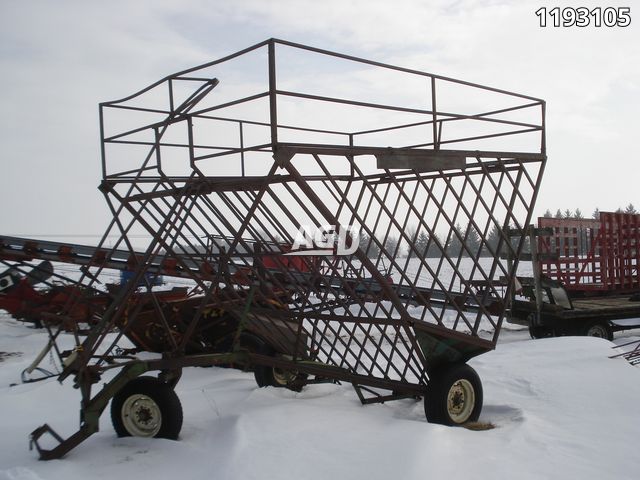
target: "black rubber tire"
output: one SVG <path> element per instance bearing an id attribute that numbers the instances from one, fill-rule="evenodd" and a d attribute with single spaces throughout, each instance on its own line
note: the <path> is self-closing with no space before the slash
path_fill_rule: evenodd
<path id="1" fill-rule="evenodd" d="M 304 373 L 286 371 L 275 367 L 263 366 L 256 366 L 254 370 L 254 375 L 256 382 L 259 387 L 263 387 L 272 386 L 278 388 L 286 388 L 290 390 L 298 392 L 301 391 L 308 377 L 308 375 Z"/>
<path id="2" fill-rule="evenodd" d="M 260 388 L 272 386 L 278 388 L 286 388 L 293 391 L 301 391 L 308 375 L 303 373 L 295 372 L 290 376 L 287 372 L 277 368 L 265 365 L 254 365 L 253 370 L 256 383 Z M 252 344 L 245 340 L 245 346 L 256 353 L 268 356 L 275 356 L 279 355 L 275 350 L 260 339 L 252 336 Z"/>
<path id="3" fill-rule="evenodd" d="M 529 334 L 532 339 L 537 339 L 553 337 L 554 335 L 554 331 L 548 327 L 538 326 L 529 326 Z"/>
<path id="4" fill-rule="evenodd" d="M 451 426 L 477 421 L 481 413 L 483 402 L 483 391 L 480 379 L 474 369 L 464 363 L 458 363 L 445 366 L 431 375 L 424 401 L 425 414 L 428 422 Z M 462 401 L 462 411 L 458 414 L 455 410 L 460 407 L 459 401 Z M 452 405 L 448 406 L 451 399 Z"/>
<path id="5" fill-rule="evenodd" d="M 127 383 L 113 398 L 111 402 L 111 416 L 113 427 L 119 437 L 134 436 L 142 436 L 178 440 L 183 420 L 183 413 L 180 401 L 172 387 L 156 378 L 147 376 L 143 376 L 134 379 Z M 146 404 L 138 407 L 138 412 L 147 413 L 151 410 L 159 414 L 159 427 L 152 428 L 153 417 L 147 421 L 137 421 L 142 429 L 147 429 L 146 434 L 141 434 L 140 431 L 136 432 L 131 426 L 132 420 L 126 417 L 132 413 L 130 409 L 135 408 L 136 398 L 140 399 Z"/>
<path id="6" fill-rule="evenodd" d="M 611 327 L 607 322 L 599 321 L 595 321 L 590 323 L 583 329 L 582 334 L 586 336 L 590 336 L 599 338 L 603 338 L 612 341 L 613 339 L 613 331 Z"/>
<path id="7" fill-rule="evenodd" d="M 546 326 L 535 325 L 535 313 L 530 313 L 527 318 L 528 322 L 528 326 L 530 337 L 533 339 L 538 339 L 552 337 L 556 335 L 553 329 Z"/>

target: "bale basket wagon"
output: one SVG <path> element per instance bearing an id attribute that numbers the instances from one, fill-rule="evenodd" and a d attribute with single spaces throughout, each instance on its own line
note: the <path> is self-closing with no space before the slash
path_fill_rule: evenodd
<path id="1" fill-rule="evenodd" d="M 117 434 L 178 438 L 183 415 L 175 389 L 184 367 L 222 365 L 252 370 L 259 385 L 300 389 L 317 382 L 351 383 L 363 404 L 423 396 L 427 420 L 451 426 L 477 420 L 482 407 L 482 384 L 467 360 L 495 348 L 518 264 L 503 264 L 498 253 L 507 249 L 515 260 L 523 250 L 524 237 L 513 240 L 504 230 L 523 229 L 530 223 L 545 164 L 545 101 L 516 93 L 274 39 L 270 39 L 234 54 L 169 76 L 128 97 L 100 104 L 103 176 L 100 187 L 113 217 L 99 245 L 84 259 L 78 285 L 97 290 L 103 269 L 113 268 L 114 251 L 133 273 L 131 280 L 110 291 L 110 300 L 95 316 L 86 334 L 76 334 L 72 350 L 59 347 L 63 322 L 51 323 L 49 348 L 59 356 L 63 366 L 59 381 L 72 377 L 82 396 L 78 432 L 64 439 L 45 423 L 30 436 L 42 459 L 60 458 L 98 430 L 99 418 L 109 403 Z M 135 300 L 139 284 L 154 274 L 185 278 L 194 286 L 186 297 L 166 299 L 150 286 L 145 301 Z M 36 247 L 17 255 L 19 248 L 4 244 L 2 257 L 22 264 L 41 255 Z M 46 433 L 58 442 L 51 450 L 39 444 Z M 64 320 L 65 309 L 54 314 Z"/>

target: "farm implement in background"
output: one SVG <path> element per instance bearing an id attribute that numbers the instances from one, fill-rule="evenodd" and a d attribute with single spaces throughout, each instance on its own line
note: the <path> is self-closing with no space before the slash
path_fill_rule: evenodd
<path id="1" fill-rule="evenodd" d="M 100 317 L 113 297 L 113 293 L 120 285 L 116 283 L 85 285 L 79 279 L 83 274 L 87 276 L 89 267 L 98 267 L 125 273 L 136 263 L 136 253 L 65 243 L 13 237 L 0 236 L 0 266 L 5 267 L 0 273 L 0 307 L 19 320 L 32 323 L 38 326 L 60 324 L 66 331 L 77 331 L 82 324 L 90 326 Z M 154 292 L 166 299 L 178 299 L 186 296 L 187 288 L 174 288 L 170 291 Z M 150 289 L 155 280 L 160 277 L 164 266 L 159 265 L 139 285 L 146 285 Z M 79 267 L 75 272 L 68 271 L 60 272 L 53 264 L 73 264 Z M 136 291 L 135 302 L 143 301 L 146 295 Z M 121 277 L 126 282 L 126 274 Z"/>
<path id="2" fill-rule="evenodd" d="M 536 338 L 557 335 L 586 335 L 612 339 L 615 331 L 640 327 L 640 214 L 600 212 L 599 219 L 570 219 L 538 218 L 538 228 L 531 228 L 531 243 L 534 247 L 529 258 L 533 263 L 534 278 L 521 279 L 524 299 L 513 299 L 509 321 L 529 326 L 532 337 Z"/>
<path id="3" fill-rule="evenodd" d="M 505 249 L 517 260 L 525 241 L 511 242 L 504 228 L 528 226 L 545 165 L 544 101 L 524 95 L 273 39 L 218 60 L 171 75 L 132 95 L 100 106 L 103 178 L 100 188 L 114 217 L 103 238 L 117 238 L 113 248 L 133 254 L 133 244 L 146 235 L 147 241 L 138 247 L 131 281 L 118 288 L 85 337 L 77 337 L 75 348 L 63 352 L 60 382 L 71 376 L 82 395 L 80 429 L 65 440 L 45 424 L 30 435 L 42 459 L 59 458 L 97 431 L 101 414 L 111 401 L 111 416 L 118 435 L 178 438 L 183 411 L 174 389 L 185 366 L 237 365 L 253 370 L 258 384 L 298 389 L 315 382 L 349 382 L 364 404 L 422 396 L 428 421 L 454 426 L 478 419 L 482 406 L 482 384 L 467 360 L 495 348 L 519 262 L 505 266 L 498 253 Z M 149 309 L 131 307 L 137 284 L 160 265 L 169 265 L 194 284 L 194 294 L 176 303 L 162 302 L 151 289 Z M 89 266 L 77 283 L 93 289 L 105 266 Z M 139 348 L 157 353 L 140 356 L 122 346 L 125 336 Z M 157 344 L 145 344 L 134 336 L 152 331 Z M 58 442 L 51 450 L 39 444 L 47 433 Z M 504 292 L 493 284 L 496 277 L 504 279 Z"/>

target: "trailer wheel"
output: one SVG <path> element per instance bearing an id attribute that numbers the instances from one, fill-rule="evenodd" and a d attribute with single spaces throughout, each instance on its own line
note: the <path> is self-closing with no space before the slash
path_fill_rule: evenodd
<path id="1" fill-rule="evenodd" d="M 257 385 L 261 387 L 273 386 L 279 388 L 286 388 L 293 391 L 301 391 L 303 386 L 307 379 L 308 375 L 297 371 L 283 369 L 281 368 L 261 365 L 257 365 L 254 370 L 254 375 Z M 286 355 L 279 355 L 273 352 L 271 356 L 277 356 L 284 358 L 291 359 L 291 357 Z"/>
<path id="2" fill-rule="evenodd" d="M 424 400 L 424 406 L 427 419 L 430 423 L 436 423 L 446 425 L 461 425 L 467 422 L 478 420 L 483 405 L 483 393 L 481 381 L 474 369 L 463 363 L 459 363 L 447 366 L 431 375 L 431 379 Z"/>
<path id="3" fill-rule="evenodd" d="M 554 331 L 548 327 L 540 326 L 529 326 L 529 334 L 532 339 L 538 339 L 552 337 L 554 336 Z"/>
<path id="4" fill-rule="evenodd" d="M 290 371 L 275 367 L 260 365 L 253 365 L 254 378 L 258 387 L 265 387 L 272 386 L 280 388 L 287 388 L 294 391 L 300 391 L 307 378 L 307 374 L 300 373 L 296 371 Z M 241 337 L 241 345 L 251 351 L 262 355 L 275 357 L 279 356 L 290 359 L 290 356 L 279 354 L 261 338 L 251 334 L 246 334 Z"/>
<path id="5" fill-rule="evenodd" d="M 594 322 L 586 326 L 583 332 L 584 335 L 593 337 L 602 338 L 609 340 L 609 341 L 613 340 L 613 332 L 609 324 L 605 322 L 599 321 Z"/>
<path id="6" fill-rule="evenodd" d="M 153 377 L 143 376 L 129 381 L 113 398 L 111 404 L 111 417 L 114 428 L 119 437 L 133 436 L 177 439 L 182 426 L 183 416 L 181 404 L 178 397 L 171 386 Z"/>
<path id="7" fill-rule="evenodd" d="M 527 318 L 530 337 L 533 339 L 537 339 L 550 337 L 554 337 L 554 330 L 546 326 L 536 325 L 535 317 L 535 313 L 530 313 Z"/>

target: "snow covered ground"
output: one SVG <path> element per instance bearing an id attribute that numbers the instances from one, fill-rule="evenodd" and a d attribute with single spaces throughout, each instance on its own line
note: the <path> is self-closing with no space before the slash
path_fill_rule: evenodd
<path id="1" fill-rule="evenodd" d="M 30 328 L 0 312 L 0 352 L 22 352 L 0 359 L 0 480 L 113 478 L 258 479 L 422 479 L 426 478 L 539 479 L 636 479 L 640 474 L 635 441 L 640 437 L 640 370 L 621 359 L 611 359 L 613 343 L 599 339 L 578 336 L 530 341 L 526 331 L 505 326 L 497 349 L 470 362 L 483 379 L 485 399 L 481 421 L 493 423 L 497 428 L 480 432 L 426 423 L 422 402 L 406 400 L 362 407 L 350 385 L 310 385 L 299 393 L 273 388 L 257 389 L 252 374 L 217 368 L 188 368 L 177 388 L 184 410 L 184 423 L 180 441 L 115 437 L 107 411 L 101 419 L 101 430 L 61 460 L 39 462 L 36 452 L 28 450 L 28 434 L 45 421 L 65 437 L 77 428 L 79 394 L 68 379 L 62 386 L 54 379 L 32 384 L 20 384 L 20 374 L 46 342 L 44 332 Z M 638 331 L 617 334 L 618 345 L 638 337 Z"/>

